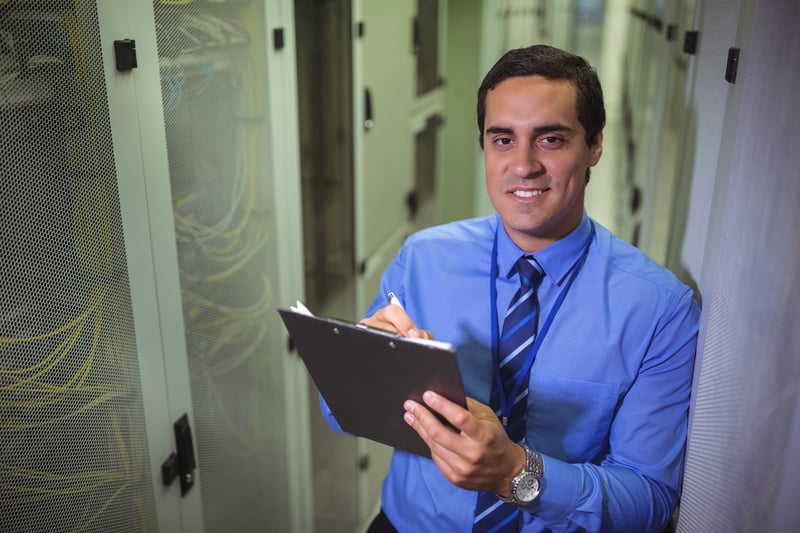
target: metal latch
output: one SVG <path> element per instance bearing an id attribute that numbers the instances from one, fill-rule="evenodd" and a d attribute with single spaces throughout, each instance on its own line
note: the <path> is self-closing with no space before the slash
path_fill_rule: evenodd
<path id="1" fill-rule="evenodd" d="M 114 45 L 116 69 L 121 72 L 126 72 L 138 67 L 135 39 L 124 39 L 122 40 L 115 40 Z"/>
<path id="2" fill-rule="evenodd" d="M 190 490 L 194 483 L 194 470 L 196 466 L 193 448 L 191 430 L 188 419 L 188 417 L 185 413 L 174 425 L 174 433 L 177 452 L 173 452 L 162 465 L 162 480 L 165 485 L 170 485 L 175 478 L 179 476 L 182 496 Z"/>

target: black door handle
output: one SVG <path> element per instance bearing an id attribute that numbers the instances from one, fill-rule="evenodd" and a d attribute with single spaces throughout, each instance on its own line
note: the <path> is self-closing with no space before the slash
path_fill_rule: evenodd
<path id="1" fill-rule="evenodd" d="M 175 442 L 177 451 L 172 453 L 162 465 L 162 480 L 165 485 L 170 485 L 175 478 L 179 476 L 181 489 L 181 496 L 185 495 L 191 488 L 195 482 L 194 475 L 194 471 L 196 466 L 190 425 L 189 424 L 188 417 L 185 413 L 174 425 L 174 430 Z"/>
<path id="2" fill-rule="evenodd" d="M 367 87 L 365 87 L 364 92 L 364 102 L 365 106 L 364 121 L 364 132 L 369 131 L 374 126 L 373 109 L 371 93 L 370 89 Z"/>

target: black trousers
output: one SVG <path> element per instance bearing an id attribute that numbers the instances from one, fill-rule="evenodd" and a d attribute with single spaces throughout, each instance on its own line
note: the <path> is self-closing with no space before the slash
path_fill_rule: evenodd
<path id="1" fill-rule="evenodd" d="M 398 533 L 397 529 L 392 525 L 388 518 L 384 513 L 382 507 L 379 513 L 373 520 L 367 530 L 367 533 Z M 676 530 L 673 518 L 668 524 L 663 533 L 674 533 Z"/>
<path id="2" fill-rule="evenodd" d="M 374 519 L 367 530 L 367 533 L 398 533 L 395 527 L 391 523 L 381 508 L 380 512 L 378 514 Z"/>

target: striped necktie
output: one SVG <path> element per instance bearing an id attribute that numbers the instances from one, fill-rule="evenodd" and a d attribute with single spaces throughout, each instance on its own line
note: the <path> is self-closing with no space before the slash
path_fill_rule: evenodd
<path id="1" fill-rule="evenodd" d="M 510 303 L 503 321 L 503 330 L 498 343 L 498 358 L 502 382 L 506 397 L 511 405 L 509 417 L 504 425 L 509 436 L 515 442 L 520 442 L 525 437 L 525 418 L 527 403 L 529 373 L 523 377 L 522 385 L 515 398 L 510 398 L 517 374 L 523 366 L 536 335 L 539 309 L 536 289 L 542 277 L 540 268 L 532 256 L 523 256 L 514 264 L 520 279 L 520 287 Z M 521 515 L 516 505 L 503 502 L 493 493 L 479 492 L 477 500 L 472 533 L 502 533 L 519 531 Z M 496 384 L 493 388 L 490 404 L 502 419 L 499 395 Z"/>

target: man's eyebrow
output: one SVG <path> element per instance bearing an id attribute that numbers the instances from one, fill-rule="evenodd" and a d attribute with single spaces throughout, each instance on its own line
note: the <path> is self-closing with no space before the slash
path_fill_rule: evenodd
<path id="1" fill-rule="evenodd" d="M 511 128 L 506 127 L 492 126 L 494 127 L 490 127 L 486 128 L 486 134 L 512 134 L 513 132 Z"/>
<path id="2" fill-rule="evenodd" d="M 564 124 L 557 123 L 553 123 L 537 127 L 533 129 L 533 133 L 538 136 L 539 135 L 547 133 L 561 132 L 562 133 L 570 133 L 574 131 L 574 129 Z"/>
<path id="3" fill-rule="evenodd" d="M 555 123 L 539 126 L 533 129 L 533 134 L 536 136 L 548 133 L 560 132 L 565 133 L 571 133 L 575 130 L 564 124 Z M 486 128 L 486 134 L 504 134 L 508 135 L 513 134 L 513 129 L 509 127 L 493 126 Z"/>

